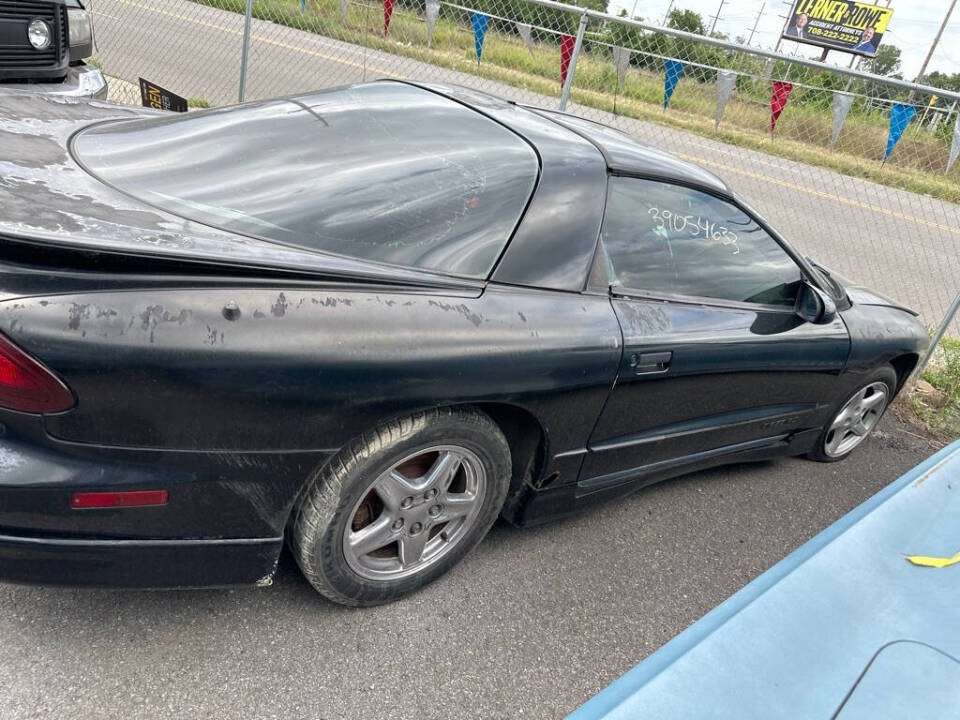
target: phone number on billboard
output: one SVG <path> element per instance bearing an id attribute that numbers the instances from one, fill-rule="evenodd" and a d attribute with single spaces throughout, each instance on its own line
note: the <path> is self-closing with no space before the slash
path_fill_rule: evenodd
<path id="1" fill-rule="evenodd" d="M 842 42 L 855 44 L 859 42 L 861 38 L 857 35 L 853 35 L 816 28 L 812 28 L 810 32 L 811 36 L 821 37 L 825 39 L 838 40 Z"/>

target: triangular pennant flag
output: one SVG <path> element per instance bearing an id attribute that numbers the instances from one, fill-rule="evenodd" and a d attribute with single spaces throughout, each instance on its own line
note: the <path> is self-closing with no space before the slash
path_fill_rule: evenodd
<path id="1" fill-rule="evenodd" d="M 663 108 L 666 109 L 678 82 L 684 71 L 685 66 L 682 62 L 668 58 L 665 62 L 665 78 Z"/>
<path id="2" fill-rule="evenodd" d="M 853 94 L 836 90 L 833 94 L 833 127 L 829 146 L 831 151 L 833 151 L 846 118 L 851 108 L 853 102 L 855 98 Z"/>
<path id="3" fill-rule="evenodd" d="M 525 46 L 531 54 L 531 58 L 533 56 L 532 27 L 530 24 L 516 22 L 515 24 L 518 34 L 521 38 Z"/>
<path id="4" fill-rule="evenodd" d="M 347 13 L 349 5 L 349 0 L 340 0 L 341 22 L 342 25 L 346 25 L 346 21 Z"/>
<path id="5" fill-rule="evenodd" d="M 791 83 L 780 81 L 773 81 L 771 100 L 771 121 L 770 126 L 771 134 L 774 132 L 778 118 L 787 104 L 789 96 L 793 88 Z"/>
<path id="6" fill-rule="evenodd" d="M 947 166 L 945 173 L 947 175 L 950 171 L 952 166 L 960 154 L 960 116 L 959 114 L 955 125 Z"/>
<path id="7" fill-rule="evenodd" d="M 564 34 L 561 36 L 560 57 L 561 83 L 561 87 L 565 86 L 570 62 L 575 46 L 575 38 L 570 35 Z"/>
<path id="8" fill-rule="evenodd" d="M 436 23 L 439 15 L 440 7 L 440 0 L 427 0 L 426 3 L 427 40 L 428 49 L 432 46 L 432 39 Z"/>
<path id="9" fill-rule="evenodd" d="M 613 56 L 614 62 L 617 72 L 619 88 L 622 93 L 624 86 L 627 69 L 628 69 L 632 52 L 630 49 L 618 46 L 613 46 Z"/>
<path id="10" fill-rule="evenodd" d="M 387 35 L 392 14 L 396 0 L 384 0 L 384 25 L 383 34 L 385 38 Z"/>
<path id="11" fill-rule="evenodd" d="M 894 147 L 899 141 L 904 131 L 917 111 L 913 105 L 897 104 L 891 106 L 890 123 L 890 127 L 885 155 L 883 163 L 888 159 Z"/>
<path id="12" fill-rule="evenodd" d="M 715 118 L 715 129 L 717 129 L 722 118 L 726 106 L 736 87 L 737 74 L 733 71 L 729 70 L 718 70 L 717 79 L 717 102 Z"/>
<path id="13" fill-rule="evenodd" d="M 472 12 L 472 22 L 475 38 L 475 48 L 478 66 L 480 63 L 484 39 L 487 28 L 488 16 L 482 13 Z"/>

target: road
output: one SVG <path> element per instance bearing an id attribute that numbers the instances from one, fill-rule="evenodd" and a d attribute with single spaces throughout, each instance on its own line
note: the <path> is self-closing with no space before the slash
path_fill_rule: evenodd
<path id="1" fill-rule="evenodd" d="M 927 324 L 937 323 L 960 287 L 960 206 L 843 175 L 760 152 L 740 148 L 682 131 L 573 104 L 567 110 L 616 126 L 647 143 L 674 152 L 719 174 L 778 227 L 795 247 L 833 269 L 915 308 Z M 236 14 L 180 0 L 97 0 L 95 8 L 99 55 L 108 74 L 134 82 L 140 74 L 181 94 L 220 104 L 236 102 L 244 18 Z M 515 100 L 556 108 L 558 99 L 460 72 L 259 20 L 254 20 L 247 99 L 263 98 L 383 77 L 463 84 Z"/>

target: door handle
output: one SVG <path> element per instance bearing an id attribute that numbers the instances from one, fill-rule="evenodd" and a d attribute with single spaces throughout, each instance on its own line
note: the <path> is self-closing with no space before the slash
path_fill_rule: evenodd
<path id="1" fill-rule="evenodd" d="M 643 353 L 631 353 L 629 360 L 629 364 L 635 375 L 649 374 L 666 372 L 669 368 L 672 358 L 672 351 L 665 352 Z"/>

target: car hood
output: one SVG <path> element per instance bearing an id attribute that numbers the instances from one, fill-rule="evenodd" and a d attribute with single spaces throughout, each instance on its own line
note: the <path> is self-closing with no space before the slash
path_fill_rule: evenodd
<path id="1" fill-rule="evenodd" d="M 960 566 L 938 568 L 937 563 L 949 561 L 957 550 L 956 528 L 960 522 L 960 498 L 954 487 L 960 468 L 960 440 L 902 476 L 795 551 L 699 620 L 566 719 L 571 720 L 609 720 L 632 717 L 679 718 L 767 718 L 771 708 L 789 708 L 784 717 L 845 719 L 891 717 L 890 708 L 904 708 L 903 717 L 956 717 L 956 689 L 960 680 L 960 625 L 948 618 L 956 616 L 956 598 L 960 588 Z"/>
<path id="2" fill-rule="evenodd" d="M 828 274 L 843 290 L 852 304 L 896 308 L 917 317 L 917 312 L 903 304 L 855 282 L 830 269 L 824 267 L 818 263 L 812 263 L 818 268 Z"/>
<path id="3" fill-rule="evenodd" d="M 417 285 L 462 287 L 463 283 L 437 274 L 302 250 L 230 233 L 179 217 L 128 196 L 91 176 L 72 157 L 68 147 L 72 136 L 83 128 L 105 121 L 129 121 L 157 115 L 158 111 L 97 101 L 77 101 L 36 95 L 21 91 L 0 91 L 0 237 L 74 249 L 103 251 L 140 256 L 147 255 L 232 266 L 292 271 L 329 277 Z"/>
<path id="4" fill-rule="evenodd" d="M 901 310 L 917 317 L 918 313 L 910 308 L 877 292 L 863 286 L 853 285 L 842 282 L 843 287 L 846 292 L 848 297 L 853 304 L 878 306 L 889 307 Z"/>

